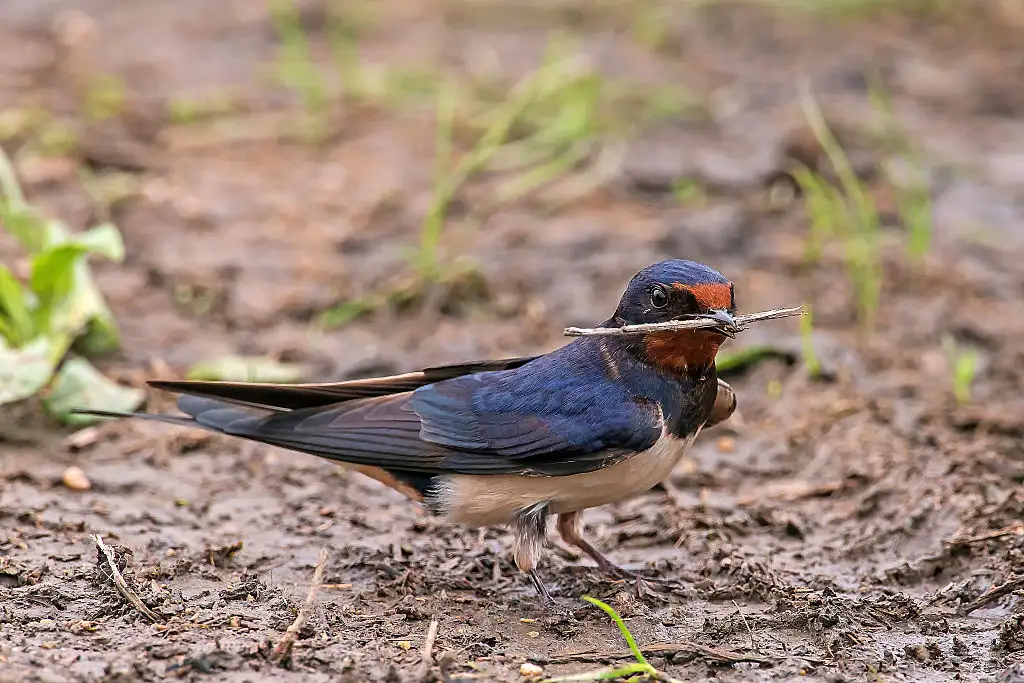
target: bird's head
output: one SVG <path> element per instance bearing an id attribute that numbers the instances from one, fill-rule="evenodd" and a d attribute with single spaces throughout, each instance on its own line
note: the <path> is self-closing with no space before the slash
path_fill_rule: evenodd
<path id="1" fill-rule="evenodd" d="M 650 333 L 641 338 L 638 346 L 648 362 L 663 369 L 677 372 L 705 368 L 712 364 L 719 347 L 726 337 L 732 337 L 734 329 L 735 296 L 734 285 L 715 269 L 698 262 L 673 259 L 656 263 L 642 270 L 633 277 L 622 297 L 611 323 L 616 326 L 663 322 L 696 318 L 708 318 L 720 322 L 717 326 L 700 329 Z"/>

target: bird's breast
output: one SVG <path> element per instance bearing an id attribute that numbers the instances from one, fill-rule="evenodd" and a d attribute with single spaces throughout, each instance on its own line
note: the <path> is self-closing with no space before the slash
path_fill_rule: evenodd
<path id="1" fill-rule="evenodd" d="M 455 522 L 473 526 L 499 525 L 511 522 L 521 510 L 540 503 L 547 503 L 549 511 L 557 514 L 577 511 L 627 499 L 646 491 L 667 478 L 694 441 L 697 433 L 681 438 L 666 433 L 650 448 L 596 471 L 572 475 L 551 477 L 511 475 L 453 475 L 445 478 L 432 497 L 434 505 Z"/>

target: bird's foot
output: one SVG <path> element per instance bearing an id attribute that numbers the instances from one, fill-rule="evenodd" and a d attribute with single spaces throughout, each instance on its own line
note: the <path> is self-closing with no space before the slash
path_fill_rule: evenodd
<path id="1" fill-rule="evenodd" d="M 552 596 L 535 568 L 527 572 L 541 600 L 540 601 L 544 609 L 548 614 L 549 617 L 554 618 L 556 622 L 575 619 L 573 609 L 557 602 Z"/>
<path id="2" fill-rule="evenodd" d="M 618 566 L 605 558 L 605 562 L 598 561 L 598 568 L 608 575 L 628 582 L 632 582 L 637 598 L 642 599 L 650 594 L 655 590 L 655 586 L 662 592 L 668 589 L 675 582 L 670 579 L 654 576 L 650 576 Z"/>
<path id="3" fill-rule="evenodd" d="M 620 579 L 649 582 L 654 583 L 671 583 L 669 579 L 653 576 L 649 576 L 636 571 L 626 569 L 617 565 L 602 555 L 598 558 L 593 558 L 597 564 L 600 570 L 609 575 Z"/>

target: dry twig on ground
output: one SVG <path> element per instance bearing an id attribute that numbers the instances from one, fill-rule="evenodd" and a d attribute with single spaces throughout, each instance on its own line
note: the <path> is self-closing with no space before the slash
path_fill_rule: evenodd
<path id="1" fill-rule="evenodd" d="M 967 615 L 974 611 L 983 607 L 999 598 L 1024 588 L 1024 575 L 1011 575 L 1004 583 L 992 587 L 983 594 L 974 600 L 962 606 L 958 611 L 960 615 Z"/>
<path id="2" fill-rule="evenodd" d="M 141 598 L 130 588 L 117 566 L 117 562 L 110 548 L 105 545 L 100 535 L 96 534 L 92 537 L 98 549 L 106 559 L 106 563 L 110 571 L 109 577 L 113 582 L 118 591 L 135 609 L 152 622 L 157 623 L 162 621 L 160 617 L 142 602 Z"/>
<path id="3" fill-rule="evenodd" d="M 435 619 L 430 622 L 424 642 L 421 651 L 421 662 L 419 668 L 418 680 L 423 681 L 430 680 L 430 671 L 432 664 L 432 657 L 434 645 L 437 635 L 439 624 L 438 620 Z"/>
<path id="4" fill-rule="evenodd" d="M 300 631 L 309 617 L 315 604 L 318 593 L 322 584 L 324 570 L 328 560 L 328 550 L 321 550 L 318 562 L 315 568 L 307 596 L 294 621 L 288 628 L 280 641 L 274 648 L 269 657 L 271 662 L 278 664 L 288 657 Z"/>
<path id="5" fill-rule="evenodd" d="M 710 663 L 730 665 L 742 662 L 765 664 L 772 664 L 771 659 L 718 649 L 686 641 L 667 643 L 657 643 L 639 648 L 644 655 L 670 655 L 688 659 L 700 659 Z M 551 664 L 559 664 L 577 662 L 605 662 L 625 659 L 631 657 L 631 652 L 627 650 L 602 652 L 595 650 L 587 650 L 561 654 L 551 659 Z"/>

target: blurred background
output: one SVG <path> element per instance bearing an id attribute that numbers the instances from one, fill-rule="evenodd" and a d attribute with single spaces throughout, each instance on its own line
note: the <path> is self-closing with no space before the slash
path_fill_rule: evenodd
<path id="1" fill-rule="evenodd" d="M 20 608 L 0 629 L 18 647 L 0 651 L 21 674 L 40 664 L 71 680 L 122 669 L 160 674 L 216 652 L 221 671 L 263 667 L 259 644 L 287 626 L 320 546 L 333 548 L 327 579 L 337 586 L 314 622 L 322 642 L 295 655 L 308 674 L 354 671 L 366 681 L 418 666 L 418 644 L 437 595 L 457 594 L 462 614 L 445 614 L 439 636 L 450 673 L 516 681 L 527 658 L 564 673 L 591 666 L 562 656 L 566 640 L 607 653 L 622 647 L 600 614 L 542 627 L 516 621 L 533 597 L 504 554 L 504 532 L 468 533 L 425 518 L 388 490 L 310 458 L 150 424 L 92 423 L 67 411 L 74 407 L 171 409 L 173 400 L 144 389 L 151 376 L 316 382 L 398 372 L 444 363 L 541 353 L 566 343 L 561 329 L 607 319 L 632 273 L 663 258 L 705 261 L 734 281 L 741 312 L 804 304 L 813 315 L 759 325 L 724 347 L 719 368 L 740 394 L 737 417 L 703 436 L 672 482 L 634 502 L 587 514 L 597 540 L 619 560 L 688 581 L 688 590 L 639 603 L 563 549 L 547 565 L 560 596 L 618 595 L 639 640 L 698 642 L 755 657 L 746 673 L 705 655 L 656 659 L 678 677 L 717 673 L 730 681 L 877 672 L 919 680 L 1024 680 L 1020 566 L 1024 544 L 1024 316 L 1024 4 L 1016 0 L 375 0 L 3 1 L 0 8 L 0 485 L 0 599 Z M 140 595 L 175 624 L 215 623 L 160 656 L 130 654 L 153 638 L 90 590 L 90 533 L 112 534 L 134 549 Z M 48 648 L 73 621 L 71 641 Z M 243 586 L 239 607 L 223 586 Z"/>

